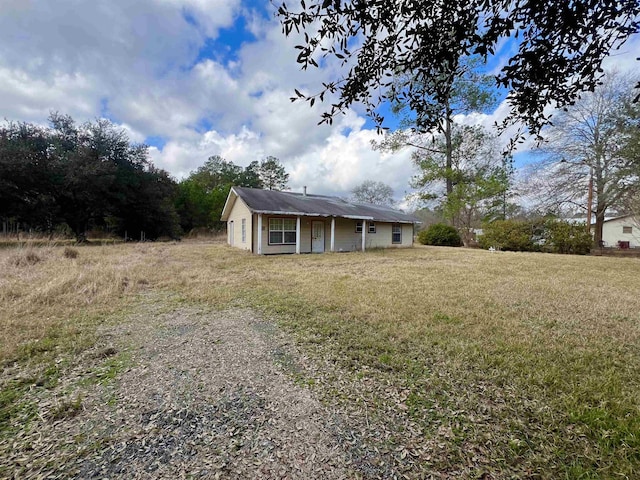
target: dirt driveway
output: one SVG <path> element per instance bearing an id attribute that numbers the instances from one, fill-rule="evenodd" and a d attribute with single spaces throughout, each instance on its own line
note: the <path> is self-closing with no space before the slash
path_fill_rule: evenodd
<path id="1" fill-rule="evenodd" d="M 366 436 L 379 437 L 363 416 L 321 403 L 300 373 L 308 361 L 279 329 L 249 310 L 208 311 L 193 307 L 167 307 L 159 298 L 149 297 L 139 311 L 118 326 L 102 329 L 97 347 L 84 353 L 67 370 L 54 395 L 38 399 L 39 418 L 22 438 L 16 439 L 14 446 L 2 445 L 2 453 L 16 478 L 235 478 L 298 479 L 393 478 L 396 472 L 387 460 L 363 440 Z"/>

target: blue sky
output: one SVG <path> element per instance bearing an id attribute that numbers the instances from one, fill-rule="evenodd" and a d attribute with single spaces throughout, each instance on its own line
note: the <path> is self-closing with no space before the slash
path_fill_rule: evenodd
<path id="1" fill-rule="evenodd" d="M 279 158 L 290 173 L 290 189 L 299 190 L 306 184 L 310 192 L 344 195 L 363 180 L 381 180 L 392 186 L 398 200 L 409 190 L 408 182 L 413 172 L 409 149 L 393 154 L 371 150 L 371 141 L 379 139 L 372 124 L 356 106 L 329 126 L 317 126 L 323 106 L 317 104 L 311 109 L 302 102 L 290 103 L 294 88 L 311 90 L 332 75 L 331 67 L 302 73 L 296 63 L 295 39 L 283 37 L 271 2 L 254 0 L 113 0 L 106 2 L 80 2 L 73 0 L 3 0 L 0 4 L 0 116 L 8 120 L 45 123 L 51 110 L 69 114 L 79 122 L 105 116 L 127 130 L 132 141 L 149 143 L 152 162 L 180 179 L 201 165 L 210 155 L 220 155 L 243 166 L 272 154 Z M 635 41 L 608 64 L 628 68 L 640 50 L 640 42 Z M 505 114 L 504 103 L 493 111 L 466 119 L 488 126 Z M 506 43 L 491 68 L 495 68 L 511 46 Z"/>

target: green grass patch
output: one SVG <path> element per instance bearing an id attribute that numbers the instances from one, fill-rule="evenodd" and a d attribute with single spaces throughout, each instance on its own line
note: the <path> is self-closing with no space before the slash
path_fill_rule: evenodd
<path id="1" fill-rule="evenodd" d="M 14 424 L 15 419 L 19 417 L 23 423 L 20 428 L 24 428 L 24 424 L 28 422 L 36 413 L 35 405 L 31 402 L 24 399 L 25 392 L 29 389 L 30 385 L 32 385 L 33 379 L 24 379 L 20 380 L 14 380 L 9 382 L 0 389 L 0 438 L 15 431 L 16 428 Z"/>
<path id="2" fill-rule="evenodd" d="M 131 366 L 131 354 L 127 351 L 121 351 L 114 354 L 108 358 L 100 365 L 87 375 L 83 379 L 81 383 L 84 385 L 96 384 L 101 385 L 108 385 L 113 383 L 121 373 Z"/>

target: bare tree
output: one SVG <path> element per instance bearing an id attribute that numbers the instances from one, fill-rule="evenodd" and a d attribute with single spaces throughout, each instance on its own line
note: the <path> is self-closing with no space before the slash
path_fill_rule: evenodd
<path id="1" fill-rule="evenodd" d="M 602 238 L 603 223 L 608 209 L 623 208 L 630 194 L 637 189 L 639 157 L 630 153 L 629 144 L 637 133 L 639 114 L 637 106 L 633 104 L 633 87 L 637 77 L 609 71 L 604 81 L 594 92 L 585 94 L 576 103 L 557 115 L 554 125 L 548 130 L 546 144 L 541 148 L 546 158 L 537 165 L 532 182 L 542 205 L 549 210 L 570 206 L 582 208 L 587 219 L 589 210 L 595 212 L 595 231 L 594 240 L 597 245 Z M 588 204 L 592 196 L 596 208 Z"/>
<path id="2" fill-rule="evenodd" d="M 624 206 L 624 212 L 632 215 L 636 224 L 640 226 L 640 103 L 635 103 L 633 107 L 636 109 L 636 128 L 632 129 L 630 137 L 623 147 L 623 154 L 629 158 L 635 158 L 636 160 L 629 173 L 632 179 L 635 179 L 635 186 L 630 188 L 630 192 Z"/>
<path id="3" fill-rule="evenodd" d="M 394 202 L 393 197 L 393 189 L 389 186 L 382 182 L 370 180 L 367 180 L 352 189 L 353 198 L 357 201 L 381 205 L 392 206 Z"/>

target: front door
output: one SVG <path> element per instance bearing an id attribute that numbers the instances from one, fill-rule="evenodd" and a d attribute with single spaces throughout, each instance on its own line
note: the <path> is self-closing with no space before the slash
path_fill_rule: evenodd
<path id="1" fill-rule="evenodd" d="M 320 221 L 312 221 L 312 253 L 323 253 L 325 250 L 324 229 L 325 231 L 324 222 Z"/>

